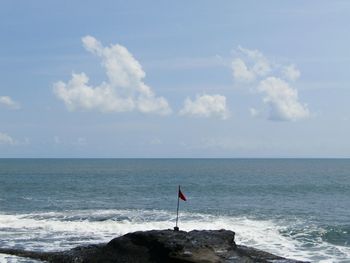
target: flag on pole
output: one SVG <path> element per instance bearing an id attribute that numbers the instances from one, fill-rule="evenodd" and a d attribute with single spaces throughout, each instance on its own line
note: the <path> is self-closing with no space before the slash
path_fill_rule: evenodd
<path id="1" fill-rule="evenodd" d="M 181 200 L 186 201 L 187 200 L 185 195 L 181 192 L 180 187 L 179 189 L 178 196 Z"/>
<path id="2" fill-rule="evenodd" d="M 187 199 L 185 195 L 181 192 L 180 185 L 178 187 L 178 191 L 177 206 L 176 222 L 175 228 L 174 226 L 174 231 L 179 231 L 178 223 L 179 213 L 179 201 L 180 199 L 184 201 L 188 200 Z"/>

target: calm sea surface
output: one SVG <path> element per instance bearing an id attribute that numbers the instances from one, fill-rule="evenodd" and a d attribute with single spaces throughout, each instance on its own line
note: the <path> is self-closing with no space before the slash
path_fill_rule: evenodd
<path id="1" fill-rule="evenodd" d="M 172 228 L 175 222 L 177 197 L 177 188 L 180 183 L 183 190 L 189 201 L 180 203 L 180 229 L 186 230 L 197 229 L 216 229 L 225 228 L 235 231 L 237 243 L 253 246 L 279 255 L 316 262 L 350 262 L 350 160 L 312 159 L 0 159 L 0 247 L 9 247 L 48 251 L 67 249 L 78 245 L 109 241 L 113 237 L 137 230 Z M 28 262 L 15 257 L 0 255 L 0 262 Z"/>

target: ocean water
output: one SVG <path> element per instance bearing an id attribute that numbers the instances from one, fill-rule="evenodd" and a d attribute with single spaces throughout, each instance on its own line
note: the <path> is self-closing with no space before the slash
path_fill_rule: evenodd
<path id="1" fill-rule="evenodd" d="M 0 247 L 7 247 L 43 251 L 52 251 L 68 249 L 79 245 L 104 242 L 131 231 L 141 230 L 173 228 L 175 223 L 177 198 L 177 188 L 179 184 L 189 201 L 180 203 L 179 227 L 184 230 L 199 229 L 229 229 L 236 232 L 236 242 L 287 257 L 314 262 L 350 262 L 350 160 L 341 159 L 82 159 L 0 159 Z M 35 262 L 18 258 L 0 254 L 0 262 Z"/>

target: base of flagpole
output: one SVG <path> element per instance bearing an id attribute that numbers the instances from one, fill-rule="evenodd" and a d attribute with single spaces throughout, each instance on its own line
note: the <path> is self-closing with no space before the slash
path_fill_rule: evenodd
<path id="1" fill-rule="evenodd" d="M 175 226 L 177 227 L 174 227 L 174 231 L 179 231 L 179 227 Z"/>

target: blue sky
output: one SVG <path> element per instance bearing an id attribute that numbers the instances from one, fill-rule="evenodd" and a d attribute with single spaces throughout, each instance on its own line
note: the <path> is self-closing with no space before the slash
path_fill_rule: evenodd
<path id="1" fill-rule="evenodd" d="M 350 157 L 350 105 L 350 62 L 349 1 L 127 1 L 13 1 L 2 1 L 0 11 L 0 157 L 243 157 Z"/>

